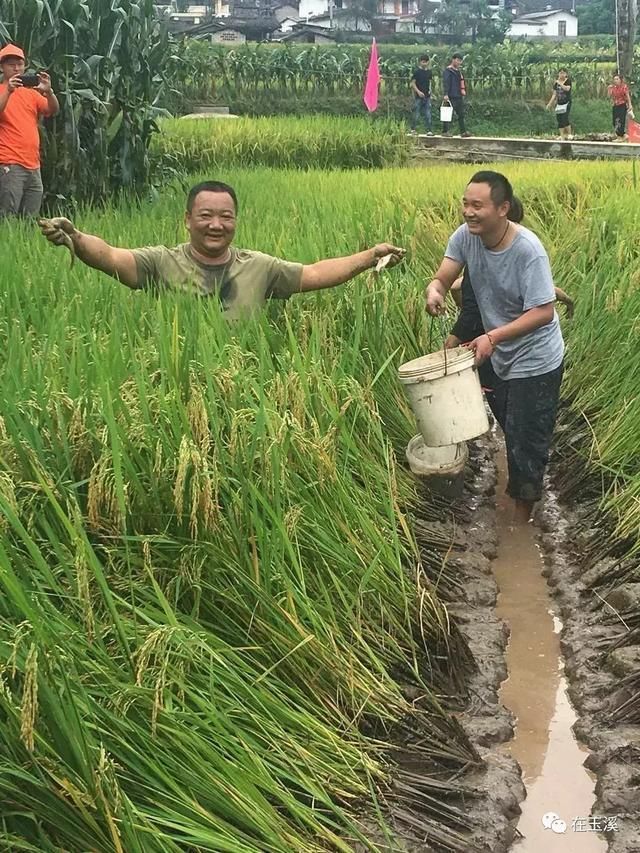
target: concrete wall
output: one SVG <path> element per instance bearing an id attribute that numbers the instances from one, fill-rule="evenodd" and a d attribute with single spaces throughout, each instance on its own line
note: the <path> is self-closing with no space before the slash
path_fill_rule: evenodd
<path id="1" fill-rule="evenodd" d="M 327 0 L 300 0 L 299 11 L 299 16 L 304 19 L 310 16 L 320 15 L 326 13 L 328 9 L 328 5 Z"/>
<path id="2" fill-rule="evenodd" d="M 234 44 L 246 43 L 246 37 L 244 34 L 232 29 L 226 29 L 217 32 L 211 36 L 211 43 Z"/>
<path id="3" fill-rule="evenodd" d="M 403 33 L 422 34 L 423 31 L 416 21 L 407 19 L 405 20 L 400 19 L 396 23 L 396 33 Z M 436 29 L 435 25 L 427 25 L 424 31 L 425 34 L 436 34 Z"/>

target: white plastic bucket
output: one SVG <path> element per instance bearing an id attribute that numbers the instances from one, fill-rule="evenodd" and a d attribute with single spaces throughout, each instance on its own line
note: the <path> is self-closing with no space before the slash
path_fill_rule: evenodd
<path id="1" fill-rule="evenodd" d="M 440 108 L 440 118 L 441 122 L 446 123 L 451 123 L 453 119 L 453 107 L 449 105 L 445 105 L 443 104 Z"/>
<path id="2" fill-rule="evenodd" d="M 400 381 L 404 386 L 425 444 L 429 447 L 439 447 L 458 444 L 480 436 L 489 430 L 489 423 L 479 378 L 474 365 L 474 353 L 468 349 L 459 347 L 450 350 L 440 351 L 415 359 L 400 366 L 398 373 Z"/>
<path id="3" fill-rule="evenodd" d="M 439 447 L 429 447 L 425 445 L 423 437 L 419 434 L 413 437 L 406 448 L 406 457 L 412 472 L 417 475 L 427 477 L 434 476 L 453 477 L 464 471 L 468 457 L 467 447 L 465 442 L 454 445 Z"/>

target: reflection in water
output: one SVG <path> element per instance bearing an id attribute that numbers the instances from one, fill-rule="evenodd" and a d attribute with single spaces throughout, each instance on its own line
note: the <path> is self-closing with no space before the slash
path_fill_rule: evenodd
<path id="1" fill-rule="evenodd" d="M 507 655 L 509 676 L 501 688 L 501 702 L 517 716 L 516 738 L 502 747 L 521 764 L 527 793 L 518 827 L 524 838 L 514 846 L 514 853 L 538 853 L 557 850 L 566 853 L 603 853 L 608 846 L 595 832 L 573 832 L 572 819 L 589 817 L 594 799 L 594 782 L 582 764 L 588 754 L 574 739 L 571 728 L 576 718 L 567 696 L 559 645 L 560 620 L 553 614 L 547 584 L 541 573 L 542 560 L 531 525 L 511 527 L 512 504 L 504 494 L 506 482 L 506 464 L 503 452 L 498 457 L 497 515 L 499 530 L 499 550 L 493 568 L 500 592 L 496 614 L 508 623 L 511 632 Z M 567 824 L 565 833 L 557 833 L 543 826 L 542 816 L 553 812 Z"/>

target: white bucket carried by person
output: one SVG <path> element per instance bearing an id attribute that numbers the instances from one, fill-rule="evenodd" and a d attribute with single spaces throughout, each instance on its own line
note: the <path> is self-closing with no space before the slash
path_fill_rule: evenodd
<path id="1" fill-rule="evenodd" d="M 482 435 L 490 429 L 484 399 L 473 352 L 467 348 L 458 347 L 453 349 L 444 349 L 415 359 L 400 366 L 398 371 L 399 379 L 404 386 L 420 432 L 427 447 L 441 447 L 458 444 Z"/>
<path id="2" fill-rule="evenodd" d="M 443 101 L 440 108 L 440 119 L 442 123 L 451 123 L 453 119 L 453 107 L 447 102 Z"/>

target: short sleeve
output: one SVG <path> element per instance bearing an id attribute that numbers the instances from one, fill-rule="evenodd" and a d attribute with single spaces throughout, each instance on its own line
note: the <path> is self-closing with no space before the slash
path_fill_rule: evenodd
<path id="1" fill-rule="evenodd" d="M 550 303 L 555 301 L 555 289 L 550 264 L 546 254 L 536 256 L 524 267 L 522 275 L 521 288 L 523 303 L 523 311 L 527 311 L 535 307 Z"/>
<path id="2" fill-rule="evenodd" d="M 462 225 L 450 236 L 444 256 L 462 264 L 466 264 L 467 259 L 465 233 L 466 235 L 466 226 Z"/>
<path id="3" fill-rule="evenodd" d="M 162 283 L 160 272 L 161 262 L 163 255 L 166 251 L 165 247 L 159 246 L 154 247 L 146 247 L 131 250 L 136 262 L 137 274 L 137 283 L 140 288 L 146 288 L 152 286 L 156 287 Z"/>
<path id="4" fill-rule="evenodd" d="M 303 272 L 303 264 L 290 262 L 277 258 L 271 258 L 272 262 L 268 282 L 267 299 L 271 297 L 285 299 L 295 293 L 300 292 Z"/>
<path id="5" fill-rule="evenodd" d="M 38 116 L 49 117 L 52 115 L 52 111 L 45 96 L 38 92 L 34 92 L 37 98 L 36 105 Z"/>
<path id="6" fill-rule="evenodd" d="M 414 70 L 411 77 L 411 81 L 417 80 L 416 79 L 416 71 Z"/>

